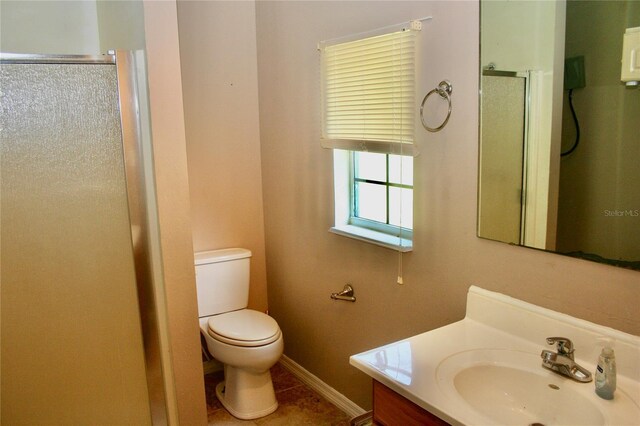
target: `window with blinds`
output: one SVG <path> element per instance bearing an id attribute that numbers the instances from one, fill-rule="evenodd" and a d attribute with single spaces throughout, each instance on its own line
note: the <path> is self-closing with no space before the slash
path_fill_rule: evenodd
<path id="1" fill-rule="evenodd" d="M 416 31 L 406 29 L 395 32 L 342 43 L 322 43 L 321 48 L 323 111 L 323 146 L 331 148 L 401 154 L 413 154 L 415 103 L 415 49 Z"/>

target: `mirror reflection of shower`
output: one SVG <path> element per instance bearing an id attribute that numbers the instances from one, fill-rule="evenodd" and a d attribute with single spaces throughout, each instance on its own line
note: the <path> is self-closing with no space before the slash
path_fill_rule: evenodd
<path id="1" fill-rule="evenodd" d="M 544 248 L 545 228 L 537 225 L 536 217 L 546 217 L 546 201 L 548 194 L 546 186 L 540 182 L 535 171 L 538 164 L 545 161 L 544 156 L 549 155 L 549 144 L 542 140 L 539 127 L 544 108 L 544 98 L 541 91 L 544 80 L 543 72 L 539 70 L 513 71 L 498 70 L 495 63 L 489 63 L 482 72 L 482 95 L 481 108 L 482 112 L 479 179 L 482 187 L 479 199 L 479 234 L 483 237 L 516 244 Z"/>
<path id="2" fill-rule="evenodd" d="M 635 163 L 640 156 L 640 134 L 636 119 L 640 114 L 640 92 L 634 84 L 640 80 L 640 73 L 634 76 L 623 47 L 623 39 L 630 44 L 640 31 L 640 2 L 627 0 L 596 2 L 570 0 L 566 2 L 509 2 L 481 1 L 481 91 L 478 236 L 550 251 L 623 267 L 640 269 L 640 170 Z M 525 108 L 515 107 L 508 97 L 496 99 L 495 108 L 486 104 L 493 95 L 488 79 L 505 82 L 524 74 Z M 509 161 L 503 144 L 496 158 L 490 153 L 495 142 L 490 139 L 508 119 L 516 129 L 522 128 L 522 138 L 507 145 L 514 153 Z M 521 164 L 522 179 L 518 187 L 518 168 Z M 522 204 L 520 215 L 516 215 L 518 199 Z M 502 73 L 501 78 L 488 73 Z"/>

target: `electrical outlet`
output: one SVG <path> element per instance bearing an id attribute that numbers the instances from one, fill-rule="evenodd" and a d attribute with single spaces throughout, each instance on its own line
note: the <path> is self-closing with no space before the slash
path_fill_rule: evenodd
<path id="1" fill-rule="evenodd" d="M 579 88 L 584 88 L 586 84 L 584 61 L 584 56 L 577 56 L 565 59 L 564 76 L 564 89 L 567 90 Z"/>

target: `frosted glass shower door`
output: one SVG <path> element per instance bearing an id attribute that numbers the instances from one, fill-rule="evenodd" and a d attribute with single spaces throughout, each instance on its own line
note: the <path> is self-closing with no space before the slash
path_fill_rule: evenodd
<path id="1" fill-rule="evenodd" d="M 478 214 L 478 235 L 481 237 L 516 244 L 521 244 L 522 210 L 525 134 L 526 78 L 514 76 L 493 76 L 483 75 L 481 108 L 482 114 L 479 179 L 480 183 Z"/>
<path id="2" fill-rule="evenodd" d="M 1 424 L 84 424 L 143 425 L 151 423 L 145 364 L 125 180 L 115 64 L 1 64 L 0 69 L 0 87 L 2 104 L 1 137 L 1 374 Z"/>

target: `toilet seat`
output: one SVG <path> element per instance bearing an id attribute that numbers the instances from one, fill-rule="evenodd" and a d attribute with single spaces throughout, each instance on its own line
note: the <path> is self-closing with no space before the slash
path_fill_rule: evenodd
<path id="1" fill-rule="evenodd" d="M 263 313 L 248 309 L 239 310 L 212 316 L 207 321 L 208 334 L 215 339 L 221 342 L 236 346 L 249 347 L 263 346 L 271 343 L 277 340 L 281 334 L 278 324 L 274 319 Z"/>

